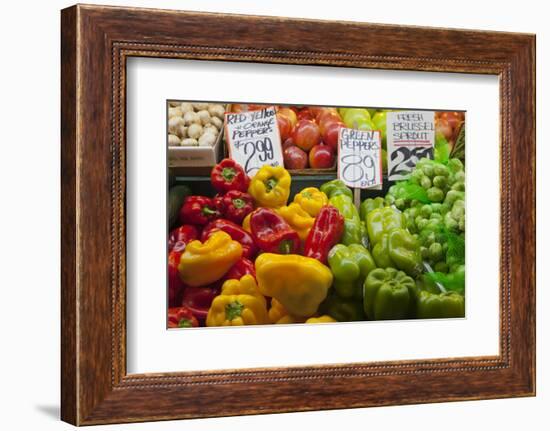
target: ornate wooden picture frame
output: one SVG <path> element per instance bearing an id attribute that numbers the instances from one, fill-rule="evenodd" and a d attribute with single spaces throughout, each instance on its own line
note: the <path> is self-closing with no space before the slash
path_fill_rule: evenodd
<path id="1" fill-rule="evenodd" d="M 62 148 L 62 248 L 62 381 L 61 418 L 77 425 L 329 409 L 525 396 L 535 395 L 535 39 L 533 35 L 340 22 L 78 5 L 62 11 L 61 43 L 62 47 Z M 126 60 L 133 56 L 304 65 L 324 65 L 361 68 L 485 74 L 498 75 L 500 84 L 500 130 L 501 184 L 500 209 L 500 354 L 494 356 L 237 370 L 144 374 L 126 373 L 126 290 L 125 231 L 126 149 L 125 126 Z M 332 38 L 319 39 L 318 34 L 338 34 Z"/>

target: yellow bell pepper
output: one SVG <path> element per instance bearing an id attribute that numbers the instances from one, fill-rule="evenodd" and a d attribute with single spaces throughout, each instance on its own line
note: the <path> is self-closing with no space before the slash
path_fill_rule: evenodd
<path id="1" fill-rule="evenodd" d="M 301 206 L 296 203 L 291 203 L 290 205 L 281 207 L 275 210 L 298 234 L 300 240 L 305 241 L 314 223 L 315 218 L 310 216 Z"/>
<path id="2" fill-rule="evenodd" d="M 328 205 L 328 198 L 326 194 L 318 189 L 314 187 L 309 187 L 304 189 L 294 196 L 294 202 L 296 203 L 312 217 L 316 217 L 322 207 Z"/>
<path id="3" fill-rule="evenodd" d="M 308 318 L 305 323 L 308 324 L 325 323 L 329 323 L 338 322 L 330 316 L 326 315 L 322 315 L 322 316 Z"/>
<path id="4" fill-rule="evenodd" d="M 255 263 L 256 275 L 260 292 L 279 301 L 289 314 L 300 317 L 308 317 L 315 314 L 320 304 L 326 297 L 333 280 L 333 275 L 329 268 L 315 259 L 294 254 L 284 255 L 268 253 L 263 253 L 258 256 Z"/>
<path id="5" fill-rule="evenodd" d="M 267 310 L 259 297 L 245 294 L 238 295 L 220 295 L 215 297 L 208 312 L 206 322 L 206 326 L 232 326 L 255 325 L 259 325 L 268 323 Z"/>
<path id="6" fill-rule="evenodd" d="M 274 324 L 285 324 L 302 323 L 304 322 L 304 318 L 289 315 L 287 311 L 277 299 L 273 298 L 271 300 L 271 306 L 268 312 L 269 321 Z"/>
<path id="7" fill-rule="evenodd" d="M 243 276 L 240 280 L 234 279 L 230 279 L 225 281 L 222 287 L 221 294 L 224 295 L 234 295 L 245 294 L 253 296 L 257 296 L 266 303 L 265 298 L 260 292 L 255 279 L 252 275 L 247 274 Z"/>
<path id="8" fill-rule="evenodd" d="M 220 279 L 242 256 L 242 247 L 239 242 L 232 240 L 229 234 L 223 231 L 216 231 L 203 243 L 198 240 L 190 242 L 186 247 L 180 258 L 178 269 L 181 280 L 187 285 L 196 287 L 210 284 Z"/>
<path id="9" fill-rule="evenodd" d="M 242 228 L 246 231 L 250 233 L 251 231 L 250 225 L 250 221 L 252 213 L 249 213 L 243 220 L 242 224 Z"/>
<path id="10" fill-rule="evenodd" d="M 252 179 L 247 192 L 252 196 L 255 202 L 257 207 L 277 208 L 286 205 L 290 194 L 291 177 L 287 170 L 280 166 L 263 165 L 258 171 Z"/>

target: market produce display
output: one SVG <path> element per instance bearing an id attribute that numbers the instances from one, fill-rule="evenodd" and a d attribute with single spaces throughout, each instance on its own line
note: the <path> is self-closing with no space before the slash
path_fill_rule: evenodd
<path id="1" fill-rule="evenodd" d="M 225 108 L 222 104 L 202 103 L 176 102 L 169 102 L 168 111 L 168 145 L 172 147 L 182 146 L 187 147 L 199 146 L 206 147 L 212 147 L 215 143 L 218 136 L 223 126 L 223 121 L 225 112 Z"/>
<path id="2" fill-rule="evenodd" d="M 241 166 L 230 158 L 221 159 L 201 181 L 187 181 L 185 176 L 172 181 L 168 193 L 168 292 L 167 327 L 174 328 L 278 324 L 315 324 L 354 321 L 465 317 L 465 218 L 464 115 L 460 113 L 438 113 L 435 118 L 436 138 L 433 158 L 419 159 L 406 180 L 393 183 L 381 190 L 356 193 L 334 174 L 319 180 L 312 176 L 306 181 L 295 176 L 294 169 L 334 168 L 339 128 L 346 127 L 362 130 L 380 130 L 383 143 L 386 138 L 386 111 L 363 108 L 278 107 L 276 115 L 285 155 L 285 167 L 264 165 L 250 178 Z M 182 142 L 192 125 L 217 125 L 213 118 L 223 119 L 222 104 L 170 104 L 170 132 Z M 262 106 L 232 105 L 233 113 Z"/>

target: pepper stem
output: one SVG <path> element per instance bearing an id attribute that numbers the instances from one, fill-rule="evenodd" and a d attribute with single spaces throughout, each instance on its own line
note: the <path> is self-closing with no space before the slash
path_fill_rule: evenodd
<path id="1" fill-rule="evenodd" d="M 226 319 L 230 321 L 231 321 L 237 317 L 241 316 L 242 312 L 244 308 L 244 305 L 238 301 L 234 301 L 232 302 L 227 304 L 225 308 Z"/>
<path id="2" fill-rule="evenodd" d="M 236 172 L 234 168 L 228 167 L 224 167 L 222 170 L 221 174 L 225 181 L 232 181 L 236 175 Z"/>
<path id="3" fill-rule="evenodd" d="M 212 215 L 216 214 L 216 210 L 214 210 L 207 206 L 206 206 L 202 208 L 202 213 L 205 215 Z"/>
<path id="4" fill-rule="evenodd" d="M 293 241 L 289 240 L 284 240 L 280 242 L 279 247 L 278 247 L 280 252 L 283 254 L 287 254 L 291 253 L 292 249 Z"/>
<path id="5" fill-rule="evenodd" d="M 265 181 L 265 184 L 267 192 L 271 192 L 276 186 L 278 182 L 278 181 L 276 178 L 272 177 Z"/>
<path id="6" fill-rule="evenodd" d="M 188 319 L 181 319 L 178 323 L 178 327 L 181 328 L 187 328 L 192 327 L 192 324 L 190 320 Z"/>
<path id="7" fill-rule="evenodd" d="M 232 202 L 235 208 L 239 209 L 243 208 L 246 204 L 246 203 L 243 199 L 239 198 L 235 198 L 237 199 L 233 199 Z"/>

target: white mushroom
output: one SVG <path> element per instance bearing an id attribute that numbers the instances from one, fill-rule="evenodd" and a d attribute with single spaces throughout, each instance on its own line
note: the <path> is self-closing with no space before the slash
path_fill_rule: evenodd
<path id="1" fill-rule="evenodd" d="M 200 138 L 198 142 L 199 146 L 206 146 L 210 147 L 214 146 L 216 140 L 216 136 L 214 134 L 207 132 L 209 133 L 204 133 Z"/>
<path id="2" fill-rule="evenodd" d="M 216 118 L 223 119 L 224 117 L 225 111 L 224 107 L 220 104 L 213 104 L 208 107 L 208 110 L 211 116 L 218 117 Z"/>
<path id="3" fill-rule="evenodd" d="M 219 131 L 223 126 L 223 120 L 215 116 L 212 116 L 210 121 L 212 125 L 214 125 Z"/>
<path id="4" fill-rule="evenodd" d="M 186 138 L 188 139 L 183 139 L 181 142 L 181 146 L 198 146 L 198 142 L 196 139 L 190 138 Z"/>
<path id="5" fill-rule="evenodd" d="M 204 134 L 209 133 L 214 134 L 212 135 L 217 136 L 219 132 L 217 128 L 213 125 L 211 124 L 209 124 L 203 127 L 203 132 Z"/>
<path id="6" fill-rule="evenodd" d="M 190 137 L 188 138 L 199 139 L 203 131 L 202 125 L 194 123 L 189 126 L 187 130 L 187 135 Z"/>
<path id="7" fill-rule="evenodd" d="M 208 108 L 208 103 L 201 102 L 199 103 L 193 103 L 193 107 L 196 111 L 207 110 Z"/>
<path id="8" fill-rule="evenodd" d="M 199 117 L 201 121 L 201 124 L 204 126 L 210 123 L 211 121 L 211 117 L 208 111 L 206 110 L 200 110 L 202 111 L 198 111 L 197 114 Z"/>
<path id="9" fill-rule="evenodd" d="M 180 145 L 180 141 L 179 137 L 173 134 L 169 134 L 168 137 L 168 145 L 171 146 L 178 146 Z"/>
<path id="10" fill-rule="evenodd" d="M 168 127 L 169 133 L 173 134 L 177 134 L 177 130 L 179 126 L 184 126 L 185 124 L 184 120 L 182 117 L 176 116 L 172 116 L 174 117 L 170 117 L 168 123 Z"/>
<path id="11" fill-rule="evenodd" d="M 169 107 L 168 114 L 169 118 L 176 117 L 182 117 L 183 115 L 183 113 L 180 107 Z"/>
<path id="12" fill-rule="evenodd" d="M 201 124 L 201 122 L 200 118 L 197 113 L 193 112 L 186 112 L 183 118 L 184 118 L 185 124 L 186 126 L 190 126 L 192 124 Z"/>
<path id="13" fill-rule="evenodd" d="M 180 125 L 176 130 L 176 135 L 182 139 L 184 139 L 188 137 L 187 132 L 188 127 L 184 126 L 185 125 Z"/>
<path id="14" fill-rule="evenodd" d="M 176 107 L 180 105 L 180 102 L 176 102 L 173 101 L 169 102 L 169 106 L 172 107 Z"/>
<path id="15" fill-rule="evenodd" d="M 193 106 L 192 104 L 187 102 L 183 102 L 182 104 L 181 102 L 180 108 L 184 114 L 188 112 L 193 112 Z"/>

